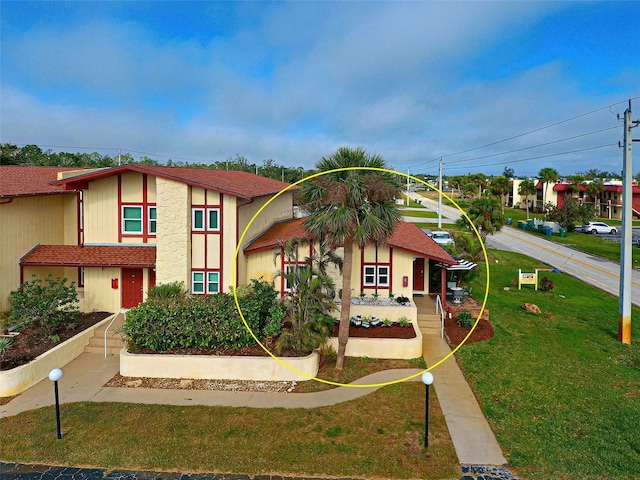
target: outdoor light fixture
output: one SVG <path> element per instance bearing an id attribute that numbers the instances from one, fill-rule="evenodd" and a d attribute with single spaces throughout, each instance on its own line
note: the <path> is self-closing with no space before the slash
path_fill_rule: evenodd
<path id="1" fill-rule="evenodd" d="M 429 394 L 430 386 L 433 382 L 434 378 L 432 373 L 428 371 L 423 373 L 421 377 L 422 381 L 425 385 L 425 424 L 424 445 L 424 449 L 428 448 L 428 434 L 429 412 Z"/>
<path id="2" fill-rule="evenodd" d="M 57 368 L 52 370 L 49 374 L 49 379 L 54 382 L 55 396 L 56 413 L 57 429 L 57 438 L 62 439 L 61 427 L 60 416 L 59 399 L 58 386 L 58 380 L 62 377 L 63 373 L 61 369 Z"/>

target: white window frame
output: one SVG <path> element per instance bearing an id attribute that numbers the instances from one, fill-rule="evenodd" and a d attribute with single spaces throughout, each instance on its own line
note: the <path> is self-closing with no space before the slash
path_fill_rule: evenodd
<path id="1" fill-rule="evenodd" d="M 143 234 L 143 225 L 144 221 L 143 216 L 143 209 L 142 205 L 122 205 L 121 215 L 122 221 L 122 234 L 130 235 Z M 140 218 L 131 218 L 127 219 L 125 216 L 125 209 L 138 209 L 140 213 Z M 128 221 L 140 221 L 140 229 L 135 231 L 131 231 L 127 230 L 126 226 Z"/>
<path id="2" fill-rule="evenodd" d="M 210 294 L 216 294 L 220 293 L 220 272 L 218 271 L 209 271 L 206 275 L 207 284 L 206 285 L 207 293 Z M 214 282 L 210 281 L 210 275 L 216 275 L 218 279 Z M 217 289 L 215 290 L 209 288 L 211 283 L 217 283 Z"/>
<path id="3" fill-rule="evenodd" d="M 206 211 L 206 227 L 207 231 L 212 231 L 216 232 L 220 231 L 220 208 L 207 208 Z M 215 213 L 214 212 L 216 213 L 216 218 L 217 226 L 213 227 L 210 222 L 211 218 L 211 213 Z"/>
<path id="4" fill-rule="evenodd" d="M 195 207 L 196 208 L 192 208 L 192 231 L 205 231 L 207 218 L 206 220 L 206 210 L 205 208 Z M 196 212 L 200 212 L 202 215 L 202 227 L 196 227 Z"/>
<path id="5" fill-rule="evenodd" d="M 375 287 L 377 280 L 377 271 L 375 265 L 364 265 L 363 270 L 363 287 Z M 373 281 L 368 281 L 368 277 L 373 277 Z"/>
<path id="6" fill-rule="evenodd" d="M 304 262 L 299 262 L 297 263 L 285 263 L 284 267 L 284 271 L 285 275 L 284 274 L 283 292 L 288 293 L 294 292 L 295 290 L 291 288 L 291 285 L 289 285 L 288 277 L 287 276 L 290 270 L 294 269 L 295 270 L 306 267 L 308 265 Z"/>
<path id="7" fill-rule="evenodd" d="M 390 285 L 390 266 L 388 265 L 378 265 L 376 271 L 376 277 L 377 287 L 389 287 Z M 382 276 L 386 276 L 387 280 L 386 282 L 382 282 L 381 279 Z M 380 273 L 384 270 L 386 270 L 386 273 Z"/>
<path id="8" fill-rule="evenodd" d="M 149 206 L 147 211 L 148 215 L 148 234 L 151 235 L 156 235 L 157 231 L 157 207 L 155 206 Z M 155 215 L 155 218 L 152 218 L 151 213 L 153 211 Z M 152 224 L 154 228 L 154 231 L 152 231 Z"/>
<path id="9" fill-rule="evenodd" d="M 192 271 L 191 280 L 191 290 L 192 294 L 201 295 L 205 294 L 206 288 L 205 281 L 206 277 L 204 271 Z M 196 291 L 195 286 L 197 284 L 202 285 L 202 290 L 200 291 Z M 195 276 L 199 274 L 202 275 L 202 279 L 196 281 Z"/>

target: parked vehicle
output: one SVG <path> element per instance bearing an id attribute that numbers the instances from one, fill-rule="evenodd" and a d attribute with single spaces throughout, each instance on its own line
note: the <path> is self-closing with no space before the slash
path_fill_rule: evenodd
<path id="1" fill-rule="evenodd" d="M 433 231 L 431 237 L 437 244 L 443 245 L 454 245 L 455 243 L 453 238 L 449 232 L 445 231 Z"/>
<path id="2" fill-rule="evenodd" d="M 615 234 L 617 233 L 617 229 L 603 222 L 589 222 L 582 225 L 582 231 L 585 233 L 589 233 L 593 234 L 604 233 Z"/>

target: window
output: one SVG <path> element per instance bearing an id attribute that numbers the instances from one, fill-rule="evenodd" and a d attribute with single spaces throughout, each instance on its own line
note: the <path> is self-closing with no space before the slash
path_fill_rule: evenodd
<path id="1" fill-rule="evenodd" d="M 142 227 L 142 206 L 122 206 L 122 229 L 123 233 L 128 234 L 141 234 L 143 230 Z"/>
<path id="2" fill-rule="evenodd" d="M 192 293 L 197 294 L 204 294 L 204 272 L 192 272 Z"/>
<path id="3" fill-rule="evenodd" d="M 206 208 L 208 209 L 197 207 L 199 208 L 192 208 L 192 231 L 213 231 L 215 232 L 220 231 L 219 219 L 220 213 L 220 208 Z"/>
<path id="4" fill-rule="evenodd" d="M 363 275 L 363 287 L 390 287 L 390 267 L 387 265 L 365 265 Z"/>
<path id="5" fill-rule="evenodd" d="M 302 263 L 294 264 L 296 263 L 284 264 L 284 286 L 283 288 L 284 292 L 291 292 L 296 290 L 295 285 L 298 279 L 296 279 L 297 275 L 293 275 L 297 272 L 306 267 L 306 263 Z"/>
<path id="6" fill-rule="evenodd" d="M 375 275 L 376 267 L 374 266 L 365 266 L 364 269 L 364 283 L 363 281 L 364 286 L 376 286 L 376 280 Z"/>
<path id="7" fill-rule="evenodd" d="M 207 230 L 212 231 L 220 231 L 219 224 L 219 216 L 220 210 L 217 208 L 212 208 L 207 210 L 208 217 Z"/>
<path id="8" fill-rule="evenodd" d="M 207 293 L 211 294 L 220 293 L 219 282 L 219 272 L 209 272 L 207 275 Z"/>
<path id="9" fill-rule="evenodd" d="M 156 234 L 157 216 L 157 214 L 156 207 L 148 207 L 148 233 L 154 235 Z"/>
<path id="10" fill-rule="evenodd" d="M 192 208 L 192 231 L 205 231 L 204 222 L 204 208 Z"/>
<path id="11" fill-rule="evenodd" d="M 79 267 L 78 270 L 78 287 L 84 287 L 84 281 L 85 271 L 84 267 Z"/>

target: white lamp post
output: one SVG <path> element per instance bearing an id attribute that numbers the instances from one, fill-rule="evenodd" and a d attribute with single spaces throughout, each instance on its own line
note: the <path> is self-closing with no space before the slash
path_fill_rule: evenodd
<path id="1" fill-rule="evenodd" d="M 58 380 L 63 376 L 62 370 L 58 368 L 52 370 L 49 374 L 49 379 L 54 382 L 55 394 L 56 413 L 57 429 L 57 438 L 62 439 L 61 427 L 60 416 L 59 399 L 58 388 Z"/>
<path id="2" fill-rule="evenodd" d="M 428 448 L 428 434 L 429 412 L 429 387 L 433 382 L 434 378 L 432 373 L 427 371 L 423 373 L 421 377 L 422 381 L 425 385 L 425 424 L 424 449 Z"/>

